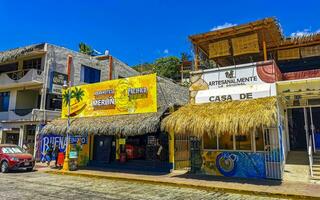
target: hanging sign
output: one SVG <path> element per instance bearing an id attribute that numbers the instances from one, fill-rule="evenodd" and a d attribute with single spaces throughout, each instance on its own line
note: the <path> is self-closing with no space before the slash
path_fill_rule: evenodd
<path id="1" fill-rule="evenodd" d="M 245 85 L 252 84 L 256 84 L 263 83 L 263 82 L 259 77 L 257 73 L 256 68 L 240 68 L 236 70 L 231 68 L 232 69 L 220 70 L 215 72 L 209 73 L 204 73 L 203 75 L 203 79 L 208 85 L 210 89 L 221 88 L 231 87 Z"/>
<path id="2" fill-rule="evenodd" d="M 199 103 L 220 102 L 226 101 L 241 100 L 247 100 L 266 97 L 275 96 L 276 94 L 275 84 L 268 84 L 264 84 L 247 86 L 241 86 L 233 88 L 220 89 L 210 90 L 206 90 L 198 91 L 198 92 L 195 98 L 195 103 Z"/>
<path id="3" fill-rule="evenodd" d="M 68 78 L 69 77 L 65 74 L 60 73 L 55 71 L 53 71 L 51 77 L 51 93 L 56 94 L 62 94 L 62 92 L 64 81 L 66 81 Z"/>
<path id="4" fill-rule="evenodd" d="M 146 113 L 157 112 L 157 91 L 156 74 L 149 74 L 151 75 L 146 75 L 108 81 L 84 85 L 73 87 L 69 90 L 64 90 L 63 95 L 62 118 L 66 118 L 68 116 L 69 94 L 70 96 L 70 117 L 83 117 L 102 116 L 126 114 Z"/>
<path id="5" fill-rule="evenodd" d="M 124 138 L 120 138 L 119 141 L 119 145 L 125 145 L 126 143 L 126 139 Z"/>
<path id="6" fill-rule="evenodd" d="M 270 61 L 266 61 L 266 62 L 245 64 L 241 65 L 219 68 L 205 70 L 191 75 L 200 78 L 193 78 L 196 80 L 191 87 L 196 88 L 200 88 L 201 90 L 208 89 L 213 89 L 234 87 L 248 85 L 253 85 L 267 83 L 273 83 L 281 79 L 281 73 L 278 68 L 274 63 Z"/>

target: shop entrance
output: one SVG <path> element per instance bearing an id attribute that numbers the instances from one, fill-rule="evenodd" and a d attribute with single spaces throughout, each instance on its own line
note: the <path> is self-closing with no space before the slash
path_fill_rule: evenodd
<path id="1" fill-rule="evenodd" d="M 96 135 L 94 136 L 93 153 L 93 158 L 90 164 L 93 167 L 99 167 L 111 169 L 122 170 L 152 171 L 153 172 L 169 172 L 172 166 L 169 162 L 169 146 L 168 135 L 164 133 L 155 133 L 151 134 L 122 137 L 122 138 L 114 136 L 100 136 Z"/>
<path id="2" fill-rule="evenodd" d="M 320 107 L 305 107 L 303 108 L 294 108 L 288 110 L 288 124 L 289 128 L 290 148 L 291 151 L 307 151 L 308 144 L 310 141 L 310 145 L 314 151 L 320 151 Z"/>
<path id="3" fill-rule="evenodd" d="M 288 122 L 289 130 L 290 150 L 293 151 L 306 151 L 307 149 L 307 145 L 305 127 L 305 119 L 304 108 L 294 108 L 288 110 Z"/>
<path id="4" fill-rule="evenodd" d="M 112 147 L 112 143 L 113 137 L 111 136 L 100 136 L 96 135 L 95 137 L 94 135 L 94 153 L 93 160 L 98 162 L 105 163 L 110 163 L 111 161 Z"/>
<path id="5" fill-rule="evenodd" d="M 313 141 L 313 148 L 315 152 L 318 151 L 320 151 L 320 107 L 310 107 L 308 111 L 309 117 L 310 118 L 309 121 L 310 122 L 309 131 L 311 133 Z"/>

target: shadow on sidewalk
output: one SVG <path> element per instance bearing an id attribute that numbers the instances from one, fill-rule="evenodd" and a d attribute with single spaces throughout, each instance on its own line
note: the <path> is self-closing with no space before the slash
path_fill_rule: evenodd
<path id="1" fill-rule="evenodd" d="M 165 172 L 141 171 L 136 170 L 118 169 L 108 168 L 102 167 L 87 167 L 79 169 L 82 170 L 93 170 L 99 172 L 124 173 L 123 174 L 143 175 L 150 176 L 164 176 L 174 178 L 180 178 L 193 180 L 208 181 L 225 182 L 232 183 L 249 184 L 253 185 L 270 186 L 278 186 L 282 184 L 282 181 L 275 180 L 261 179 L 250 179 L 242 178 L 230 177 L 214 176 L 199 174 L 195 174 L 190 172 L 182 173 L 177 173 L 179 174 L 173 173 L 172 174 Z"/>
<path id="2" fill-rule="evenodd" d="M 92 166 L 90 167 L 80 168 L 80 170 L 92 170 L 100 172 L 106 172 L 119 173 L 132 174 L 139 175 L 143 175 L 158 176 L 169 175 L 169 173 L 168 172 L 164 172 L 146 171 L 133 170 L 127 169 L 119 169 L 103 167 L 92 167 Z"/>
<path id="3" fill-rule="evenodd" d="M 11 170 L 5 174 L 16 174 L 27 173 L 31 173 L 39 171 L 36 169 L 31 170 L 33 171 L 28 171 L 24 169 L 18 169 L 14 170 Z"/>
<path id="4" fill-rule="evenodd" d="M 188 173 L 176 175 L 175 175 L 171 177 L 181 178 L 198 180 L 207 181 L 215 181 L 233 183 L 249 184 L 253 185 L 270 186 L 278 186 L 282 184 L 282 181 L 277 180 L 259 179 L 249 179 L 243 178 L 231 177 L 213 176 L 200 174 L 196 174 L 188 172 Z"/>

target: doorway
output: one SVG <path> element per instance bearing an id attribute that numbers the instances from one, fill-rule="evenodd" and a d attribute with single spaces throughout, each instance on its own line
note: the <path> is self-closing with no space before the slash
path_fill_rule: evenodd
<path id="1" fill-rule="evenodd" d="M 290 150 L 293 151 L 307 151 L 307 145 L 305 127 L 305 119 L 304 108 L 294 108 L 288 110 L 288 120 L 289 132 Z"/>
<path id="2" fill-rule="evenodd" d="M 109 163 L 111 162 L 112 148 L 112 143 L 113 137 L 111 136 L 100 136 L 96 135 L 95 137 L 94 135 L 94 145 L 93 160 L 102 163 Z"/>
<path id="3" fill-rule="evenodd" d="M 320 107 L 307 107 L 303 108 L 297 108 L 289 109 L 288 112 L 289 140 L 290 138 L 290 151 L 306 151 L 310 140 L 310 145 L 314 151 L 320 151 Z"/>
<path id="4" fill-rule="evenodd" d="M 315 152 L 318 151 L 320 151 L 320 107 L 310 107 L 309 110 L 310 126 L 310 133 L 312 134 L 313 144 L 313 148 Z"/>

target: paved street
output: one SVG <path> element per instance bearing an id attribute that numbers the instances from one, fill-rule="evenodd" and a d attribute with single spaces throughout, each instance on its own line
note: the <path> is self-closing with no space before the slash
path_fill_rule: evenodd
<path id="1" fill-rule="evenodd" d="M 28 173 L 21 172 L 17 173 L 0 174 L 0 199 L 122 199 L 171 199 L 232 199 L 241 199 L 245 200 L 254 199 L 277 199 L 273 198 L 228 193 L 216 192 L 210 192 L 202 190 L 186 188 L 181 188 L 169 186 L 163 186 L 149 184 L 145 184 L 133 182 L 119 181 L 104 179 L 100 179 L 77 177 L 72 176 L 52 175 L 39 172 Z"/>

